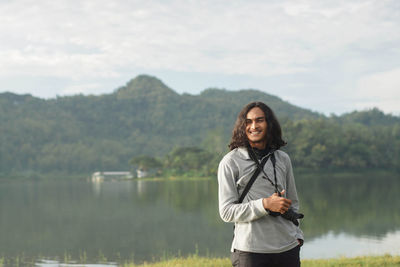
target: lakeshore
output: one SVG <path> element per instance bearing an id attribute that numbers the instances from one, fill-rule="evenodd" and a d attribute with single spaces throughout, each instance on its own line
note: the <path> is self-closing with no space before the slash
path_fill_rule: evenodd
<path id="1" fill-rule="evenodd" d="M 337 258 L 329 259 L 307 260 L 302 260 L 300 264 L 304 267 L 332 267 L 336 266 L 347 267 L 356 267 L 362 266 L 375 267 L 388 266 L 386 267 L 396 266 L 400 266 L 400 256 L 385 255 L 381 256 L 369 256 L 350 258 Z M 195 255 L 184 258 L 175 258 L 162 261 L 154 263 L 144 263 L 139 265 L 131 263 L 127 263 L 121 266 L 128 267 L 176 267 L 178 266 L 183 267 L 187 266 L 196 267 L 230 267 L 232 266 L 229 258 L 214 258 L 200 257 Z"/>
<path id="2" fill-rule="evenodd" d="M 103 256 L 99 263 L 89 263 L 84 257 L 79 261 L 71 261 L 67 255 L 62 262 L 55 260 L 45 260 L 37 262 L 36 260 L 32 259 L 30 260 L 21 256 L 10 259 L 0 257 L 0 267 L 11 266 L 65 266 L 72 266 L 115 267 L 119 266 L 124 267 L 204 267 L 230 267 L 232 266 L 229 258 L 207 257 L 199 256 L 194 254 L 186 257 L 176 257 L 161 259 L 155 262 L 146 262 L 139 264 L 134 263 L 133 261 L 117 262 L 108 262 L 106 258 Z M 381 266 L 388 267 L 400 266 L 400 255 L 391 255 L 387 254 L 378 256 L 345 257 L 325 259 L 309 259 L 301 260 L 301 267 L 334 267 L 338 266 L 343 267 L 383 267 Z"/>

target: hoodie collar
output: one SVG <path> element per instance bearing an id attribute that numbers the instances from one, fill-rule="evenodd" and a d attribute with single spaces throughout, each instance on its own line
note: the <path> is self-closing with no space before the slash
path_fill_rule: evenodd
<path id="1" fill-rule="evenodd" d="M 246 147 L 238 147 L 237 150 L 239 153 L 240 158 L 247 160 L 252 160 L 250 156 Z M 272 153 L 270 152 L 274 152 L 274 150 L 271 150 L 267 155 Z"/>
<path id="2" fill-rule="evenodd" d="M 237 150 L 239 153 L 239 154 L 242 159 L 251 160 L 251 159 L 248 152 L 246 147 L 238 147 Z"/>

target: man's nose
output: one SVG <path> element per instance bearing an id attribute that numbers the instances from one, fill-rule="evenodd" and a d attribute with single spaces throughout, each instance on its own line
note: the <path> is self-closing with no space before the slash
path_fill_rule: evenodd
<path id="1" fill-rule="evenodd" d="M 256 127 L 256 123 L 254 120 L 251 124 L 251 129 L 255 129 Z"/>

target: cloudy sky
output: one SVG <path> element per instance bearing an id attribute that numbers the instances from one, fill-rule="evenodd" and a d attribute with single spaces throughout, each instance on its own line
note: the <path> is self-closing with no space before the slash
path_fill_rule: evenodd
<path id="1" fill-rule="evenodd" d="M 296 105 L 324 113 L 328 115 L 377 107 L 385 112 L 400 115 L 400 1 L 396 0 L 253 0 L 235 1 L 205 0 L 201 1 L 157 0 L 138 1 L 129 0 L 0 0 L 0 92 L 28 93 L 45 98 L 82 93 L 87 94 L 97 94 L 110 93 L 139 74 L 149 74 L 157 77 L 177 92 L 196 94 L 209 87 L 225 88 L 231 90 L 254 88 L 280 97 Z"/>

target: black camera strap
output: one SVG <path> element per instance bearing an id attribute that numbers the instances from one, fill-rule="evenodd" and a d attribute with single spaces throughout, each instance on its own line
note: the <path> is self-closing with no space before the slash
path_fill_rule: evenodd
<path id="1" fill-rule="evenodd" d="M 251 159 L 255 162 L 257 167 L 255 171 L 246 186 L 239 198 L 239 199 L 238 203 L 242 203 L 242 202 L 253 184 L 258 176 L 262 171 L 266 179 L 275 187 L 275 191 L 279 193 L 277 186 L 276 173 L 275 166 L 276 160 L 274 155 L 274 151 L 272 151 L 267 155 L 259 162 L 259 161 L 256 156 L 254 150 L 250 147 L 247 148 L 248 152 Z M 268 177 L 264 171 L 264 167 L 269 158 L 271 158 L 271 161 L 273 165 L 274 173 L 275 183 Z"/>
<path id="2" fill-rule="evenodd" d="M 267 179 L 271 184 L 271 185 L 275 187 L 275 193 L 278 193 L 279 196 L 281 196 L 277 186 L 276 169 L 276 159 L 274 154 L 275 150 L 273 150 L 267 155 L 270 155 L 274 173 L 274 180 L 275 182 L 272 181 L 265 172 L 263 166 L 261 166 L 254 150 L 252 147 L 248 147 L 248 152 L 250 157 L 256 164 L 259 169 L 263 172 L 264 176 L 263 178 Z"/>
<path id="3" fill-rule="evenodd" d="M 275 188 L 275 192 L 277 193 L 279 197 L 281 197 L 281 193 L 278 189 L 278 185 L 276 175 L 276 159 L 274 154 L 272 154 L 271 159 L 271 161 L 273 165 L 274 178 L 275 184 L 274 183 Z M 268 177 L 264 171 L 263 172 L 266 176 L 269 181 L 271 182 L 271 181 Z"/>

